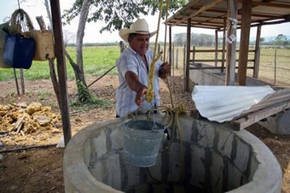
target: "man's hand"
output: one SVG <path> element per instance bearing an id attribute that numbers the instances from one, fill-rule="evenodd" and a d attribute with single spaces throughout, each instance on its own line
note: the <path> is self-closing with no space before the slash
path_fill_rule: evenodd
<path id="1" fill-rule="evenodd" d="M 165 79 L 167 75 L 170 75 L 171 70 L 171 66 L 166 62 L 162 64 L 159 70 L 159 76 L 160 78 Z"/>
<path id="2" fill-rule="evenodd" d="M 143 105 L 142 104 L 142 99 L 144 95 L 145 95 L 147 91 L 147 87 L 142 84 L 139 80 L 137 75 L 133 72 L 129 71 L 125 74 L 126 81 L 128 85 L 132 90 L 136 92 L 136 94 L 135 103 L 139 106 Z"/>
<path id="3" fill-rule="evenodd" d="M 138 90 L 136 95 L 135 102 L 138 106 L 141 106 L 142 104 L 142 99 L 145 94 L 146 94 L 147 90 L 147 88 L 146 87 L 142 85 Z"/>

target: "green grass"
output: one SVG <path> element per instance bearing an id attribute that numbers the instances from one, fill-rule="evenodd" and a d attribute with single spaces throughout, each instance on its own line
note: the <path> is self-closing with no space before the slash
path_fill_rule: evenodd
<path id="1" fill-rule="evenodd" d="M 83 50 L 83 59 L 85 75 L 100 75 L 106 71 L 114 65 L 116 60 L 120 54 L 119 47 L 115 46 L 110 47 L 108 46 L 106 47 L 85 47 Z M 32 65 L 30 69 L 24 69 L 24 79 L 28 80 L 49 79 L 50 77 L 49 66 L 47 61 L 33 61 Z M 14 75 L 12 68 L 0 68 L 0 81 L 8 80 L 13 79 Z M 72 68 L 67 59 L 66 61 L 67 71 L 67 76 L 70 80 L 74 79 L 74 73 Z M 75 48 L 67 48 L 68 53 L 69 53 L 76 63 L 76 55 Z M 117 74 L 116 68 L 109 73 L 112 74 Z M 17 74 L 19 74 L 19 70 L 17 70 Z"/>
<path id="2" fill-rule="evenodd" d="M 83 47 L 83 60 L 84 66 L 85 76 L 97 76 L 102 74 L 115 65 L 115 60 L 119 57 L 120 53 L 118 46 L 100 46 L 96 47 Z M 268 79 L 273 81 L 274 73 L 274 58 L 275 48 L 268 48 L 262 47 L 261 49 L 260 66 L 259 77 Z M 276 71 L 277 81 L 290 82 L 290 49 L 282 48 L 284 49 L 277 49 L 277 69 Z M 48 62 L 33 61 L 32 67 L 28 70 L 24 70 L 24 76 L 26 80 L 48 79 L 50 76 Z M 0 81 L 6 80 L 13 79 L 13 69 L 6 69 L 0 68 Z M 214 53 L 196 53 L 196 59 L 214 59 Z M 69 80 L 73 80 L 75 76 L 72 68 L 68 61 L 66 61 L 67 67 L 67 76 Z M 183 62 L 183 47 L 179 47 L 179 55 L 178 59 L 179 63 L 179 66 L 182 70 Z M 74 47 L 69 47 L 67 49 L 72 58 L 76 63 L 76 53 Z M 196 49 L 215 49 L 212 47 L 196 47 Z M 250 51 L 249 55 L 249 59 L 254 59 L 254 53 Z M 117 74 L 117 70 L 115 69 L 110 72 L 110 74 Z M 253 71 L 249 70 L 247 75 L 251 76 L 252 72 Z M 221 53 L 219 53 L 217 58 L 221 59 Z M 253 66 L 252 61 L 248 66 Z M 210 65 L 215 65 L 211 61 Z M 218 66 L 222 65 L 219 61 Z M 237 58 L 240 56 L 237 52 Z M 174 57 L 174 64 L 176 60 Z M 173 53 L 176 54 L 176 51 Z M 252 47 L 249 49 L 253 49 Z"/>

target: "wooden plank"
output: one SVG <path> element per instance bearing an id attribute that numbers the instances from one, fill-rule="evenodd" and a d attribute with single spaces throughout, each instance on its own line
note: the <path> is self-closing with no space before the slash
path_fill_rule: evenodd
<path id="1" fill-rule="evenodd" d="M 192 18 L 199 15 L 200 14 L 201 14 L 207 10 L 215 6 L 219 3 L 223 2 L 225 0 L 214 0 L 214 1 L 202 7 L 197 11 L 192 14 L 190 14 L 191 19 Z"/>
<path id="2" fill-rule="evenodd" d="M 225 85 L 235 85 L 235 72 L 236 44 L 236 39 L 232 39 L 234 40 L 232 41 L 227 41 L 227 59 L 226 61 L 227 65 Z M 229 20 L 236 20 L 237 18 L 237 0 L 228 0 L 228 22 L 227 39 L 229 40 L 229 39 L 231 36 L 236 37 L 236 29 L 232 22 Z"/>
<path id="3" fill-rule="evenodd" d="M 190 17 L 186 16 L 186 12 L 188 11 L 189 7 L 193 7 L 201 1 L 202 0 L 194 0 L 196 1 L 191 1 L 187 3 L 189 4 L 185 4 L 187 5 L 181 9 L 175 14 L 173 15 L 164 22 L 164 23 L 168 25 L 171 24 L 169 21 L 174 20 L 178 17 L 181 16 L 183 18 L 184 18 L 185 21 L 188 21 L 186 20 Z"/>
<path id="4" fill-rule="evenodd" d="M 238 127 L 239 130 L 246 128 L 255 123 L 261 120 L 270 116 L 278 113 L 285 110 L 290 108 L 290 102 L 286 103 L 284 103 L 276 104 L 272 106 L 261 110 L 250 114 L 245 117 L 242 118 L 234 121 L 232 121 L 232 124 L 237 127 Z"/>
<path id="5" fill-rule="evenodd" d="M 284 4 L 280 3 L 282 4 L 277 3 L 261 2 L 253 2 L 252 5 L 255 6 L 261 6 L 268 7 L 279 8 L 290 9 L 290 4 Z"/>
<path id="6" fill-rule="evenodd" d="M 194 50 L 195 53 L 196 51 L 196 53 L 203 52 L 213 52 L 217 51 L 214 49 L 206 49 L 202 50 L 200 49 L 198 50 Z M 255 52 L 255 50 L 248 50 L 248 52 Z M 218 53 L 219 52 L 223 52 L 223 50 L 217 50 Z M 189 51 L 192 52 L 194 51 L 192 50 Z M 236 50 L 237 52 L 240 50 Z"/>
<path id="7" fill-rule="evenodd" d="M 169 56 L 169 64 L 172 69 L 172 37 L 171 24 L 169 27 L 169 54 L 168 52 Z M 172 71 L 171 74 L 173 73 Z"/>
<path id="8" fill-rule="evenodd" d="M 240 45 L 239 62 L 238 77 L 238 81 L 239 85 L 246 85 L 247 67 L 248 58 L 249 40 L 250 30 L 251 18 L 252 0 L 244 0 L 242 6 L 242 15 L 241 34 Z"/>
<path id="9" fill-rule="evenodd" d="M 196 59 L 194 60 L 190 60 L 190 62 L 215 62 L 215 59 Z M 249 62 L 253 62 L 256 60 L 252 59 L 250 60 L 247 61 Z M 216 61 L 221 62 L 222 62 L 222 59 L 220 59 Z M 237 62 L 239 62 L 239 59 L 234 60 Z"/>
<path id="10" fill-rule="evenodd" d="M 255 69 L 254 67 L 253 77 L 255 78 L 258 78 L 259 71 L 260 57 L 260 42 L 261 30 L 261 26 L 260 24 L 257 28 L 256 38 L 255 51 L 254 60 L 255 60 L 254 65 Z"/>
<path id="11" fill-rule="evenodd" d="M 190 54 L 189 50 L 190 51 L 191 34 L 191 19 L 189 18 L 187 22 L 187 51 L 186 58 L 187 56 L 186 61 L 186 76 L 184 80 L 185 80 L 185 91 L 189 92 L 190 91 L 189 86 L 189 66 Z"/>
<path id="12" fill-rule="evenodd" d="M 209 66 L 205 67 L 192 67 L 195 65 L 190 65 L 189 69 L 192 70 L 198 70 L 213 69 L 221 69 L 222 67 Z M 248 67 L 248 69 L 252 69 L 255 67 Z M 236 69 L 238 68 L 237 66 Z"/>
<path id="13" fill-rule="evenodd" d="M 64 47 L 63 40 L 62 25 L 61 20 L 60 9 L 59 0 L 50 0 L 51 11 L 52 17 L 53 30 L 55 42 L 55 54 L 57 62 L 57 66 L 59 85 L 60 101 L 60 107 L 62 119 L 63 126 L 64 140 L 65 144 L 67 145 L 71 137 L 71 132 L 70 121 L 68 103 L 67 93 L 66 76 L 66 68 L 64 54 Z"/>

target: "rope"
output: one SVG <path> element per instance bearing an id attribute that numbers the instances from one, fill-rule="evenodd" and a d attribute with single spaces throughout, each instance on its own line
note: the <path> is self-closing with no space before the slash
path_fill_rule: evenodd
<path id="1" fill-rule="evenodd" d="M 160 57 L 161 57 L 161 53 L 160 52 L 156 58 L 155 58 L 157 50 L 158 35 L 159 35 L 160 22 L 162 14 L 162 10 L 163 0 L 160 0 L 159 13 L 158 24 L 157 28 L 157 32 L 154 46 L 153 61 L 151 62 L 149 75 L 149 79 L 147 92 L 145 98 L 145 100 L 150 104 L 154 97 L 154 87 L 153 83 L 155 68 L 155 64 Z"/>

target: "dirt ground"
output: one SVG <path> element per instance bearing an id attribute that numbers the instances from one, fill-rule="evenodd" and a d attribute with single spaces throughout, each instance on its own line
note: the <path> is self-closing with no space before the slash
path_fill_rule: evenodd
<path id="1" fill-rule="evenodd" d="M 33 148 L 27 150 L 23 150 L 8 152 L 2 152 L 23 147 L 30 147 L 44 145 L 57 144 L 61 136 L 61 126 L 59 126 L 60 132 L 56 132 L 51 130 L 41 130 L 27 135 L 15 134 L 0 134 L 0 193 L 64 193 L 64 188 L 62 170 L 62 164 L 64 149 L 53 146 Z M 70 108 L 72 134 L 74 134 L 83 128 L 97 121 L 109 119 L 115 117 L 115 91 L 118 86 L 118 81 L 117 76 L 105 76 L 89 89 L 98 97 L 109 101 L 110 106 L 104 107 Z M 26 94 L 18 97 L 16 94 L 14 80 L 0 82 L 0 104 L 7 104 L 24 102 L 28 104 L 32 102 L 41 102 L 42 104 L 51 106 L 54 112 L 59 112 L 50 80 L 25 81 L 26 90 Z M 283 171 L 283 193 L 290 193 L 290 136 L 278 136 L 270 133 L 258 125 L 252 125 L 248 130 L 264 142 L 272 151 L 278 160 Z M 191 99 L 191 93 L 183 93 L 183 79 L 179 77 L 174 77 L 171 82 L 174 82 L 175 100 L 175 104 L 183 103 L 188 110 L 194 109 L 194 105 Z M 163 105 L 170 105 L 169 93 L 165 84 L 161 80 L 161 96 Z M 76 94 L 75 81 L 68 81 L 69 100 Z M 89 78 L 88 82 L 94 81 L 94 78 Z M 1 161 L 1 154 L 3 158 Z"/>

